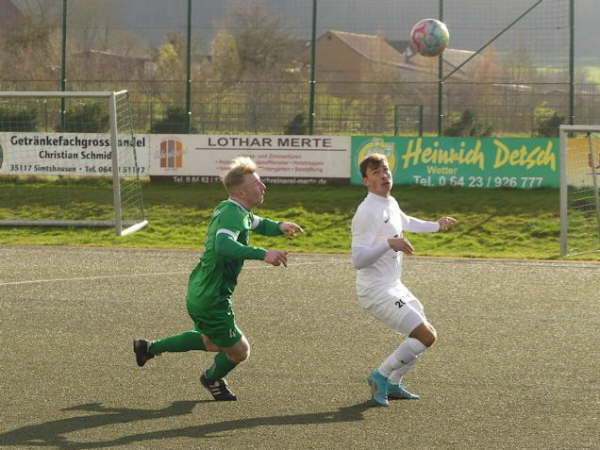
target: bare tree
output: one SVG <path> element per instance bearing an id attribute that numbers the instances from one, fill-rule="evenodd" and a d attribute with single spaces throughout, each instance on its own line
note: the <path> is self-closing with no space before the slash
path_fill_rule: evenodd
<path id="1" fill-rule="evenodd" d="M 246 111 L 246 128 L 253 131 L 281 130 L 289 120 L 303 110 L 303 105 L 294 106 L 289 98 L 301 76 L 299 69 L 302 55 L 302 42 L 295 37 L 281 19 L 268 10 L 263 0 L 237 1 L 228 18 L 228 28 L 235 41 L 239 62 L 238 87 L 243 93 Z M 286 101 L 281 101 L 286 97 Z"/>
<path id="2" fill-rule="evenodd" d="M 217 32 L 211 46 L 212 60 L 212 79 L 216 82 L 221 83 L 223 87 L 227 87 L 238 80 L 241 70 L 241 62 L 237 44 L 235 38 L 227 29 L 221 28 Z"/>
<path id="3" fill-rule="evenodd" d="M 231 30 L 236 42 L 243 73 L 263 73 L 268 71 L 270 75 L 285 75 L 285 68 L 289 67 L 298 56 L 297 47 L 298 40 L 287 31 L 281 19 L 270 14 L 262 0 L 248 0 L 237 3 L 231 14 Z"/>
<path id="4" fill-rule="evenodd" d="M 109 47 L 109 41 L 114 22 L 114 15 L 113 10 L 105 4 L 106 2 L 95 0 L 87 0 L 84 2 L 71 2 L 69 8 L 69 27 L 71 42 L 75 42 L 77 51 L 85 51 L 93 49 L 98 50 L 107 50 Z"/>
<path id="5" fill-rule="evenodd" d="M 2 75 L 3 79 L 22 80 L 50 80 L 56 72 L 59 65 L 59 55 L 60 47 L 57 11 L 54 4 L 48 0 L 22 0 L 14 3 L 22 13 L 18 23 L 3 33 L 3 38 L 0 42 L 0 53 L 2 57 Z M 41 88 L 41 86 L 33 87 L 29 85 L 26 89 Z"/>

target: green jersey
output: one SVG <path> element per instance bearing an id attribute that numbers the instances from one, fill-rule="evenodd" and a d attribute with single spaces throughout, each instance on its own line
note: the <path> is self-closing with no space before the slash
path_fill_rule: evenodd
<path id="1" fill-rule="evenodd" d="M 264 260 L 266 250 L 262 248 L 248 245 L 250 231 L 255 231 L 261 234 L 272 236 L 282 234 L 278 223 L 269 219 L 260 218 L 233 200 L 229 199 L 222 202 L 215 208 L 209 224 L 205 244 L 205 250 L 200 261 L 190 275 L 187 300 L 188 308 L 203 310 L 211 309 L 224 302 L 228 303 L 237 283 L 237 279 L 246 259 Z"/>

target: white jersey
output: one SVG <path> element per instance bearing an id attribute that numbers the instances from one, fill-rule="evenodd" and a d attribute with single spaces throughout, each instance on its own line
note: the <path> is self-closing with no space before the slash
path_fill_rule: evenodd
<path id="1" fill-rule="evenodd" d="M 402 252 L 396 252 L 390 248 L 387 239 L 394 237 L 402 237 L 403 231 L 418 232 L 435 232 L 439 230 L 439 222 L 425 221 L 406 215 L 400 208 L 396 200 L 392 196 L 384 197 L 369 192 L 357 209 L 352 221 L 352 261 L 357 270 L 356 286 L 358 295 L 362 296 L 367 295 L 374 288 L 384 288 L 400 281 L 402 268 Z"/>

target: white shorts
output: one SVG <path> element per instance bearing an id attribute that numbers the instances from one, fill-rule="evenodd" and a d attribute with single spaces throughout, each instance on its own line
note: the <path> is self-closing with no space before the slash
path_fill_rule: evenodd
<path id="1" fill-rule="evenodd" d="M 384 323 L 392 329 L 407 336 L 418 326 L 427 322 L 423 307 L 420 301 L 400 282 L 392 286 L 377 290 L 372 290 L 369 295 L 359 296 L 359 301 L 362 307 L 375 317 Z"/>

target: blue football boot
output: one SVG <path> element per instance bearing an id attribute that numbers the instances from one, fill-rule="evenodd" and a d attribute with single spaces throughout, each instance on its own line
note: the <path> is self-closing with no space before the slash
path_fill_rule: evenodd
<path id="1" fill-rule="evenodd" d="M 413 400 L 417 400 L 421 398 L 419 396 L 408 391 L 405 386 L 401 383 L 397 384 L 389 383 L 388 381 L 387 391 L 388 389 L 388 399 L 397 400 L 395 399 Z"/>
<path id="2" fill-rule="evenodd" d="M 369 385 L 371 389 L 372 397 L 373 401 L 380 406 L 389 406 L 388 395 L 388 388 L 389 384 L 387 378 L 382 375 L 377 369 L 373 369 L 373 370 L 367 379 Z"/>

